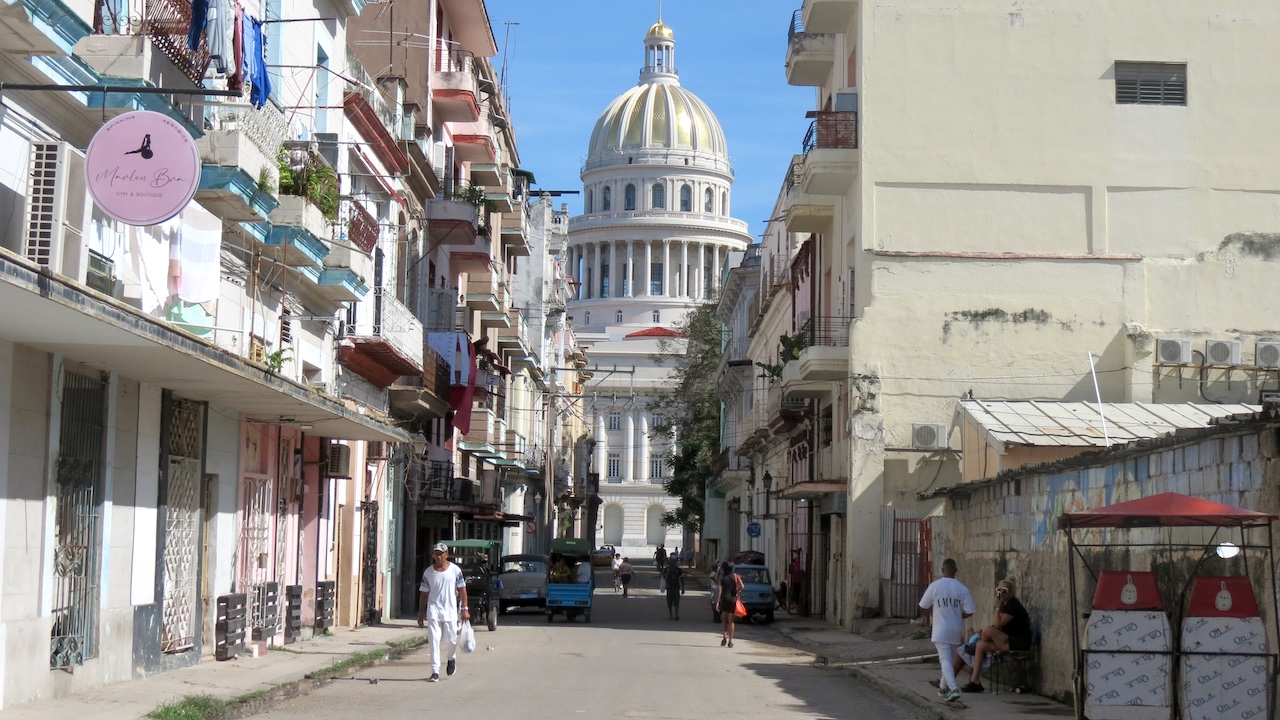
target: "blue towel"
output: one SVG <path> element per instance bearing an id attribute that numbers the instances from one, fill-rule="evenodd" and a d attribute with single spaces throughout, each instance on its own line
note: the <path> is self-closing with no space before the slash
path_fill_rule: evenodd
<path id="1" fill-rule="evenodd" d="M 251 83 L 251 88 L 249 100 L 254 107 L 261 108 L 266 104 L 271 92 L 271 85 L 265 62 L 265 32 L 263 22 L 245 13 L 243 31 L 244 58 L 243 77 Z"/>
<path id="2" fill-rule="evenodd" d="M 207 20 L 208 0 L 191 0 L 192 21 L 189 31 L 188 41 L 190 49 L 194 51 L 199 49 L 200 38 L 205 29 Z"/>

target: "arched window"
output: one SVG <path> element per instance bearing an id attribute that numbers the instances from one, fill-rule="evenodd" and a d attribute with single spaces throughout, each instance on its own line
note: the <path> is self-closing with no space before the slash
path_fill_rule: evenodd
<path id="1" fill-rule="evenodd" d="M 624 211 L 634 211 L 636 208 L 636 188 L 634 184 L 629 184 L 625 186 L 624 195 Z"/>
<path id="2" fill-rule="evenodd" d="M 588 189 L 587 191 L 585 212 L 589 214 L 594 212 L 593 205 L 594 196 L 593 194 L 593 190 Z"/>
<path id="3" fill-rule="evenodd" d="M 714 212 L 713 203 L 713 192 L 709 187 L 705 192 L 705 201 L 704 212 L 709 214 Z"/>
<path id="4" fill-rule="evenodd" d="M 729 213 L 729 209 L 727 192 L 722 192 L 721 203 L 721 214 L 728 216 Z"/>
<path id="5" fill-rule="evenodd" d="M 605 186 L 602 192 L 602 212 L 608 212 L 611 210 L 611 187 Z"/>
<path id="6" fill-rule="evenodd" d="M 665 187 L 660 183 L 655 183 L 652 187 L 652 205 L 653 209 L 665 209 Z"/>
<path id="7" fill-rule="evenodd" d="M 654 323 L 660 323 L 660 311 L 654 309 L 652 316 Z"/>
<path id="8" fill-rule="evenodd" d="M 615 322 L 619 324 L 623 323 L 623 313 L 621 310 L 617 310 L 615 314 Z"/>
<path id="9" fill-rule="evenodd" d="M 692 187 L 686 184 L 681 187 L 680 194 L 680 212 L 691 212 L 692 204 Z"/>

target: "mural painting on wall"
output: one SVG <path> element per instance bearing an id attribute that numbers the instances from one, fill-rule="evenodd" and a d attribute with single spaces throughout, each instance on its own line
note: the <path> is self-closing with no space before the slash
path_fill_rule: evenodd
<path id="1" fill-rule="evenodd" d="M 1057 519 L 1061 514 L 1081 512 L 1143 497 L 1140 484 L 1148 476 L 1146 463 L 1135 461 L 1050 475 L 1046 478 L 1047 490 L 1043 505 L 1034 523 L 1033 531 L 1036 548 L 1043 548 L 1048 541 L 1053 542 L 1053 550 L 1066 551 L 1066 535 L 1057 532 Z M 1076 541 L 1082 544 L 1102 543 L 1105 529 L 1094 529 L 1081 532 Z"/>

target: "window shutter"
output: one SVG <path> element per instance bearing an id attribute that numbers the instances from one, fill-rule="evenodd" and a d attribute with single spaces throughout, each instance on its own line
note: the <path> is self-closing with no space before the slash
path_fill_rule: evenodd
<path id="1" fill-rule="evenodd" d="M 1187 105 L 1187 88 L 1186 63 L 1146 63 L 1117 61 L 1115 65 L 1115 82 L 1116 104 L 1172 105 L 1183 106 Z"/>

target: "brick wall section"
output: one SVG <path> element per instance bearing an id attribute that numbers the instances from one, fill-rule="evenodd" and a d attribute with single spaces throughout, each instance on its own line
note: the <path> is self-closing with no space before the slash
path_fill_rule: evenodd
<path id="1" fill-rule="evenodd" d="M 1066 534 L 1056 529 L 1058 516 L 1170 491 L 1280 515 L 1280 417 L 1275 412 L 1255 416 L 1248 422 L 1212 427 L 1191 438 L 1165 439 L 1144 447 L 1130 446 L 1104 454 L 1093 454 L 1017 472 L 946 491 L 946 530 L 939 543 L 938 555 L 954 557 L 959 564 L 958 578 L 969 586 L 979 607 L 973 626 L 984 626 L 992 621 L 995 583 L 1010 575 L 1018 580 L 1020 595 L 1041 635 L 1041 692 L 1067 700 L 1070 696 L 1073 651 L 1079 644 L 1072 637 Z M 1146 548 L 1143 544 L 1242 542 L 1239 530 L 1193 528 L 1127 530 L 1097 530 L 1077 536 L 1077 542 L 1099 544 L 1106 547 L 1083 549 L 1095 570 L 1156 570 L 1174 625 L 1182 589 L 1201 552 Z M 1250 575 L 1268 626 L 1274 622 L 1272 601 L 1261 553 L 1253 552 L 1246 572 L 1244 557 L 1228 561 L 1212 556 L 1202 567 L 1199 574 Z M 1094 580 L 1076 561 L 1077 597 L 1081 611 L 1087 610 L 1094 591 Z M 1266 545 L 1266 531 L 1253 531 L 1247 542 Z"/>

